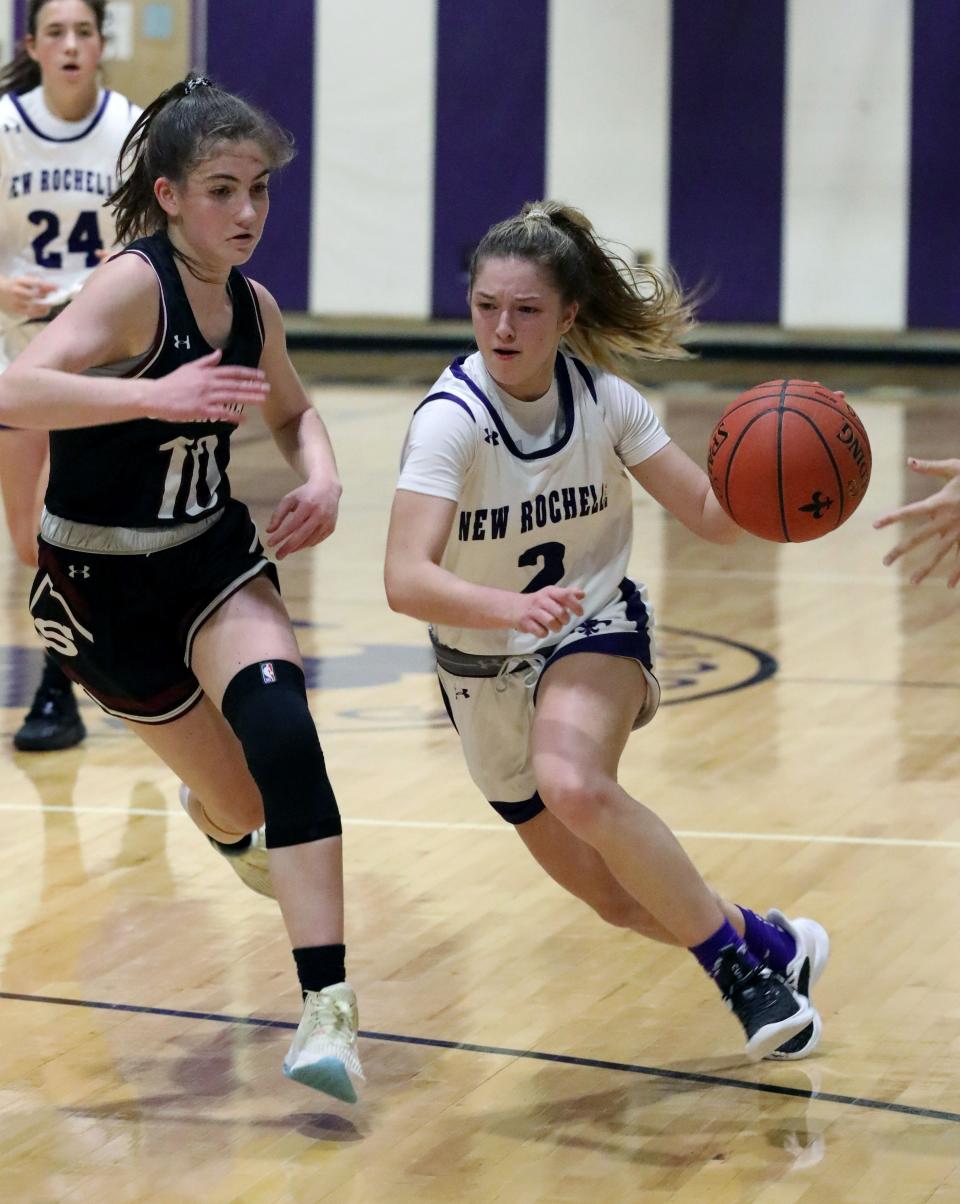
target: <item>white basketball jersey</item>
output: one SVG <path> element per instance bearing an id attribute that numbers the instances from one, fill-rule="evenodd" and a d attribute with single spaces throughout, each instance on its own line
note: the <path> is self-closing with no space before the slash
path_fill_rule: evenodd
<path id="1" fill-rule="evenodd" d="M 94 113 L 82 122 L 64 122 L 48 112 L 39 87 L 20 96 L 7 93 L 0 100 L 0 275 L 38 275 L 58 285 L 58 291 L 45 298 L 57 305 L 73 296 L 99 260 L 94 252 L 114 246 L 115 234 L 112 216 L 102 205 L 116 186 L 116 165 L 120 148 L 140 110 L 118 92 L 102 91 Z"/>
<path id="2" fill-rule="evenodd" d="M 528 594 L 552 584 L 583 589 L 585 616 L 595 613 L 616 596 L 620 582 L 625 578 L 632 541 L 632 484 L 604 418 L 605 395 L 617 378 L 593 373 L 573 357 L 558 355 L 556 371 L 560 416 L 553 444 L 524 454 L 513 439 L 496 401 L 484 392 L 485 378 L 479 353 L 450 364 L 421 405 L 459 405 L 471 418 L 472 459 L 460 489 L 453 527 L 441 562 L 442 566 L 466 581 Z M 504 629 L 484 630 L 435 626 L 437 638 L 445 645 L 476 654 L 515 654 L 556 642 L 583 620 L 573 616 L 563 631 L 542 638 Z M 670 441 L 643 399 L 634 394 L 647 411 L 650 432 L 640 461 Z M 433 491 L 405 481 L 402 471 L 399 486 L 427 493 Z"/>

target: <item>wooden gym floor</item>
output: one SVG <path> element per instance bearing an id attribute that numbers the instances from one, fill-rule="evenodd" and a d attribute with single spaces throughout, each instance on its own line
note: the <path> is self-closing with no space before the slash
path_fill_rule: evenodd
<path id="1" fill-rule="evenodd" d="M 665 816 L 711 882 L 737 901 L 817 917 L 832 931 L 833 957 L 815 998 L 826 1025 L 821 1052 L 806 1063 L 749 1065 L 742 1056 L 740 1029 L 689 956 L 608 927 L 546 879 L 471 786 L 440 705 L 421 627 L 385 608 L 380 577 L 385 528 L 403 430 L 421 389 L 352 384 L 315 389 L 337 449 L 345 485 L 341 524 L 330 543 L 281 566 L 286 597 L 308 659 L 314 709 L 345 818 L 349 974 L 359 993 L 367 1085 L 359 1106 L 343 1106 L 282 1079 L 279 1066 L 299 1010 L 294 972 L 275 905 L 247 891 L 180 813 L 173 776 L 116 723 L 84 703 L 90 738 L 79 750 L 43 755 L 14 754 L 8 740 L 29 700 L 41 660 L 25 611 L 29 579 L 0 540 L 3 741 L 0 756 L 0 1200 L 13 1202 L 348 1201 L 354 1204 L 629 1201 L 960 1202 L 960 850 L 958 704 L 960 653 L 959 599 L 938 580 L 916 589 L 879 562 L 893 536 L 870 530 L 871 517 L 926 486 L 906 479 L 905 455 L 960 455 L 955 392 L 886 387 L 850 393 L 874 441 L 874 478 L 863 507 L 840 532 L 814 544 L 782 547 L 746 539 L 732 550 L 699 544 L 637 492 L 634 573 L 648 582 L 658 618 L 665 704 L 655 723 L 630 741 L 622 782 Z M 689 381 L 650 390 L 670 433 L 702 462 L 711 424 L 732 393 Z M 251 424 L 238 439 L 233 482 L 261 520 L 290 480 L 261 428 Z"/>

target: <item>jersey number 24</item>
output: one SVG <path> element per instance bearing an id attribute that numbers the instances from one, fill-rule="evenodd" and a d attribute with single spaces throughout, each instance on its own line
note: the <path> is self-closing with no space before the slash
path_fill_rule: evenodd
<path id="1" fill-rule="evenodd" d="M 94 268 L 99 262 L 96 252 L 104 248 L 99 229 L 97 211 L 83 211 L 79 215 L 67 238 L 67 250 L 72 253 L 85 254 L 85 267 Z M 37 265 L 46 269 L 59 269 L 64 265 L 61 252 L 47 251 L 48 245 L 60 236 L 60 216 L 50 211 L 36 210 L 29 213 L 29 221 L 42 229 L 32 241 Z"/>

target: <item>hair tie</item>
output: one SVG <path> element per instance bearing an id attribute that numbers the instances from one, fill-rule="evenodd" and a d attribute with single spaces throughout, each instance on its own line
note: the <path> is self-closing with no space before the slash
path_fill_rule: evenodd
<path id="1" fill-rule="evenodd" d="M 525 219 L 530 218 L 537 218 L 551 220 L 551 214 L 543 208 L 536 207 L 528 210 L 524 216 Z"/>
<path id="2" fill-rule="evenodd" d="M 184 86 L 184 96 L 191 95 L 197 89 L 201 87 L 207 87 L 211 86 L 211 82 L 206 76 L 196 76 L 185 81 Z"/>

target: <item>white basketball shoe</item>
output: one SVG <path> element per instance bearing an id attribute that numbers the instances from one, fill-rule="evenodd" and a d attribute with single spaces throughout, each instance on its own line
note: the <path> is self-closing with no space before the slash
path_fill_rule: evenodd
<path id="1" fill-rule="evenodd" d="M 283 1072 L 286 1077 L 349 1103 L 356 1102 L 357 1096 L 351 1076 L 364 1079 L 357 1048 L 358 1016 L 356 997 L 353 990 L 345 981 L 327 987 L 318 992 L 306 992 L 302 1017 L 283 1063 Z"/>

